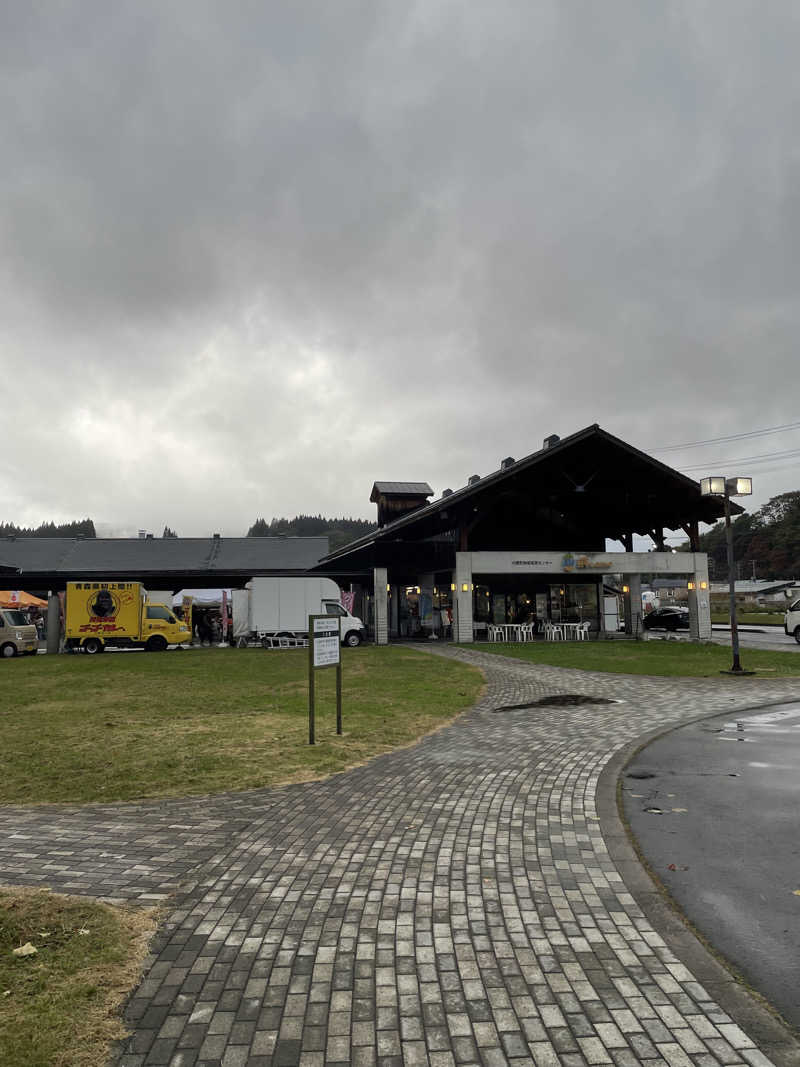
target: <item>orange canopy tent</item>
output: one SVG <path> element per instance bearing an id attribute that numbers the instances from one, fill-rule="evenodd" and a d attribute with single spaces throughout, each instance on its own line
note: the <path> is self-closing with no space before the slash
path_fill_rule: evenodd
<path id="1" fill-rule="evenodd" d="M 19 607 L 24 608 L 30 608 L 35 607 L 42 608 L 47 606 L 47 601 L 27 593 L 21 590 L 0 590 L 0 607 L 7 608 Z"/>

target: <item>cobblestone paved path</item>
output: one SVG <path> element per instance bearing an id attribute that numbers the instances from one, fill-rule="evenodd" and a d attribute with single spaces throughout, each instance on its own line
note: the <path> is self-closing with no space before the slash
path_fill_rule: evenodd
<path id="1" fill-rule="evenodd" d="M 652 729 L 692 717 L 798 697 L 796 682 L 638 678 L 561 670 L 461 649 L 436 650 L 482 667 L 489 685 L 479 704 L 455 723 L 418 744 L 322 782 L 250 793 L 135 805 L 0 809 L 0 882 L 39 884 L 116 899 L 158 900 L 171 895 L 169 916 L 126 1014 L 133 1033 L 118 1059 L 119 1067 L 279 1065 L 536 1065 L 767 1066 L 771 1061 L 676 958 L 637 905 L 610 858 L 595 806 L 598 776 L 615 751 Z M 605 697 L 614 703 L 502 709 L 559 694 Z"/>

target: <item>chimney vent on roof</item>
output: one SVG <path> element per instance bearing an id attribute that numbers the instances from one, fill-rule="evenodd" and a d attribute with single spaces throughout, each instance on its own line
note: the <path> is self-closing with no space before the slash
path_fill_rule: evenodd
<path id="1" fill-rule="evenodd" d="M 501 461 L 501 470 L 507 469 L 515 464 L 515 459 L 509 456 Z"/>
<path id="2" fill-rule="evenodd" d="M 155 538 L 154 537 L 153 533 L 147 533 L 146 535 L 146 539 L 148 540 L 152 540 Z"/>
<path id="3" fill-rule="evenodd" d="M 545 438 L 543 442 L 543 449 L 548 449 L 552 447 L 560 441 L 559 435 L 554 434 Z"/>
<path id="4" fill-rule="evenodd" d="M 426 507 L 428 503 L 427 498 L 434 493 L 428 483 L 375 481 L 369 500 L 377 504 L 377 520 L 380 527 L 387 525 L 419 509 Z"/>
<path id="5" fill-rule="evenodd" d="M 449 488 L 447 488 L 443 490 L 442 494 L 442 498 L 444 498 L 448 497 L 453 494 L 453 490 Z"/>
<path id="6" fill-rule="evenodd" d="M 220 540 L 220 534 L 218 533 L 214 533 L 213 535 L 213 539 L 217 541 Z"/>
<path id="7" fill-rule="evenodd" d="M 479 475 L 475 474 L 470 476 L 468 480 L 468 485 L 473 485 L 481 480 Z"/>

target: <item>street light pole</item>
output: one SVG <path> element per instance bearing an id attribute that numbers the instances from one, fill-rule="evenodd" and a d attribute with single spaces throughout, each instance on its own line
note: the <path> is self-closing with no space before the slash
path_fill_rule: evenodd
<path id="1" fill-rule="evenodd" d="M 736 576 L 730 506 L 730 496 L 752 495 L 752 479 L 743 477 L 725 478 L 717 475 L 701 479 L 700 486 L 701 494 L 705 496 L 722 496 L 724 501 L 724 510 L 729 578 L 729 608 L 733 662 L 730 671 L 721 672 L 736 675 L 748 675 L 755 672 L 743 670 L 740 662 L 739 639 L 736 612 L 735 586 Z"/>
<path id="2" fill-rule="evenodd" d="M 735 571 L 733 538 L 730 509 L 730 493 L 726 483 L 724 498 L 724 508 L 727 549 L 727 559 L 729 575 L 729 609 L 731 633 L 731 639 L 733 660 L 731 671 L 737 673 L 742 671 L 740 660 L 738 629 L 736 610 L 735 585 Z"/>

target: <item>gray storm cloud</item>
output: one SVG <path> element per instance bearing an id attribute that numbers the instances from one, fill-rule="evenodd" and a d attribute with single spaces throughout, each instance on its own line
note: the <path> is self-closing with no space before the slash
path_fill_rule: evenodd
<path id="1" fill-rule="evenodd" d="M 798 329 L 798 9 L 790 3 L 546 4 L 428 3 L 30 4 L 7 9 L 0 41 L 4 110 L 0 176 L 0 354 L 17 451 L 0 466 L 0 495 L 9 521 L 28 522 L 89 514 L 112 525 L 242 533 L 256 516 L 306 511 L 370 515 L 369 488 L 376 477 L 425 479 L 440 489 L 535 449 L 548 432 L 568 433 L 594 421 L 646 449 L 793 421 L 797 405 L 794 347 Z M 752 467 L 760 499 L 794 487 L 791 465 Z M 750 454 L 729 445 L 670 457 L 678 465 Z"/>

